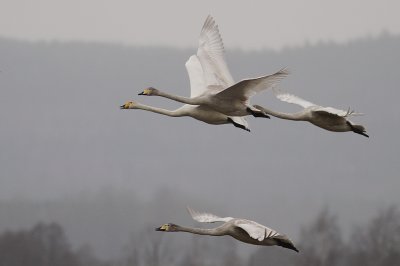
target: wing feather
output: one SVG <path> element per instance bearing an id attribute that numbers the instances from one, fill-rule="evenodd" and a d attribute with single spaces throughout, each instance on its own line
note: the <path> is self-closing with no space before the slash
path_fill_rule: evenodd
<path id="1" fill-rule="evenodd" d="M 287 93 L 280 90 L 274 89 L 273 91 L 275 95 L 279 100 L 290 103 L 299 105 L 303 107 L 304 108 L 313 107 L 311 106 L 316 106 L 316 105 L 299 97 L 292 94 Z"/>
<path id="2" fill-rule="evenodd" d="M 313 111 L 316 112 L 324 112 L 342 117 L 348 117 L 352 116 L 363 115 L 362 113 L 357 113 L 353 111 L 350 110 L 350 107 L 347 111 L 338 109 L 331 107 L 321 107 Z"/>
<path id="3" fill-rule="evenodd" d="M 190 82 L 191 93 L 190 97 L 192 98 L 200 95 L 205 91 L 206 87 L 204 77 L 204 73 L 200 62 L 197 56 L 196 55 L 192 55 L 185 64 L 185 66 L 187 70 Z"/>
<path id="4" fill-rule="evenodd" d="M 223 43 L 218 27 L 213 18 L 209 15 L 206 20 L 201 31 L 199 39 L 199 45 L 197 55 L 203 68 L 205 80 L 206 85 L 220 85 L 226 88 L 234 84 L 234 81 L 230 73 L 224 57 L 224 47 Z"/>
<path id="5" fill-rule="evenodd" d="M 267 238 L 273 238 L 281 235 L 279 233 L 272 229 L 257 223 L 256 222 L 242 219 L 238 219 L 238 220 L 234 222 L 235 226 L 239 227 L 246 231 L 249 235 L 251 237 L 259 241 L 262 241 Z"/>
<path id="6" fill-rule="evenodd" d="M 227 222 L 233 219 L 232 217 L 220 217 L 210 213 L 203 212 L 199 212 L 194 210 L 189 207 L 187 207 L 188 212 L 195 221 L 207 223 L 222 222 Z"/>
<path id="7" fill-rule="evenodd" d="M 273 74 L 251 79 L 247 79 L 243 80 L 228 88 L 215 95 L 224 98 L 237 98 L 246 101 L 251 97 L 258 93 L 262 91 L 273 87 L 279 82 L 286 77 L 290 73 L 286 69 L 282 69 L 277 72 Z"/>

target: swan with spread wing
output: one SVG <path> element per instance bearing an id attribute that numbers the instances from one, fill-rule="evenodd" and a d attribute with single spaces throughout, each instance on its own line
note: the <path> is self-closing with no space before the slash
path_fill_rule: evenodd
<path id="1" fill-rule="evenodd" d="M 274 111 L 258 105 L 254 105 L 254 107 L 265 112 L 266 113 L 275 117 L 283 119 L 299 121 L 307 121 L 319 127 L 329 131 L 338 132 L 346 132 L 351 131 L 364 136 L 369 137 L 366 133 L 365 127 L 361 125 L 355 124 L 347 118 L 351 116 L 362 115 L 361 113 L 356 113 L 350 110 L 346 111 L 330 107 L 323 107 L 312 103 L 294 95 L 275 89 L 273 91 L 275 95 L 279 100 L 290 103 L 299 105 L 305 109 L 295 113 L 286 113 Z"/>
<path id="2" fill-rule="evenodd" d="M 160 227 L 156 228 L 156 231 L 175 232 L 186 232 L 200 235 L 221 236 L 228 235 L 240 241 L 250 244 L 256 245 L 271 246 L 275 245 L 294 250 L 294 251 L 299 252 L 299 251 L 294 245 L 292 241 L 285 235 L 279 233 L 272 229 L 250 220 L 230 217 L 219 217 L 210 213 L 198 212 L 188 207 L 187 209 L 193 219 L 199 222 L 209 223 L 222 222 L 223 224 L 215 228 L 209 229 L 185 227 L 170 223 L 165 224 Z"/>
<path id="3" fill-rule="evenodd" d="M 174 117 L 181 117 L 188 116 L 203 122 L 214 125 L 227 124 L 232 124 L 237 127 L 245 130 L 250 131 L 248 123 L 244 117 L 232 116 L 228 116 L 214 110 L 207 106 L 191 105 L 186 104 L 175 110 L 168 110 L 151 106 L 141 104 L 135 101 L 129 101 L 119 107 L 122 109 L 139 109 L 161 114 L 164 115 Z M 205 81 L 204 80 L 203 70 L 197 57 L 191 56 L 185 65 L 189 76 L 191 90 L 191 94 L 194 95 L 200 91 L 204 86 Z"/>
<path id="4" fill-rule="evenodd" d="M 252 115 L 256 117 L 263 117 L 270 118 L 267 114 L 251 105 L 249 101 L 251 97 L 264 90 L 274 87 L 277 83 L 288 75 L 287 69 L 282 69 L 273 74 L 262 76 L 257 78 L 245 79 L 237 83 L 235 83 L 225 61 L 224 54 L 224 48 L 221 36 L 217 25 L 212 17 L 208 16 L 201 31 L 199 39 L 199 46 L 196 54 L 191 56 L 191 58 L 196 58 L 200 63 L 203 72 L 197 72 L 196 80 L 205 80 L 202 84 L 193 90 L 190 97 L 186 97 L 170 94 L 151 87 L 143 90 L 139 95 L 154 96 L 159 96 L 187 104 L 206 106 L 216 111 L 229 116 L 243 116 Z M 190 66 L 190 61 L 187 61 L 186 67 Z"/>

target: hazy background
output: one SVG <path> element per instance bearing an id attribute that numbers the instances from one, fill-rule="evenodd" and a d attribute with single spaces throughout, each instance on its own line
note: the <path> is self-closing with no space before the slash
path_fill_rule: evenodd
<path id="1" fill-rule="evenodd" d="M 338 216 L 338 223 L 345 232 L 373 217 L 379 209 L 399 204 L 399 144 L 400 112 L 397 107 L 400 79 L 400 19 L 393 12 L 399 10 L 396 1 L 381 1 L 379 5 L 372 1 L 336 1 L 334 5 L 311 1 L 300 6 L 288 1 L 265 3 L 250 0 L 249 7 L 203 1 L 201 7 L 177 0 L 164 7 L 159 2 L 102 1 L 44 1 L 28 2 L 0 0 L 0 106 L 0 230 L 28 228 L 41 221 L 61 223 L 74 246 L 90 244 L 98 257 L 116 258 L 134 233 L 168 222 L 194 225 L 185 210 L 186 205 L 223 215 L 253 219 L 290 236 L 295 242 L 299 239 L 301 226 L 308 224 L 326 207 Z M 367 115 L 353 120 L 366 126 L 370 139 L 353 133 L 335 133 L 324 131 L 307 123 L 249 118 L 251 133 L 227 125 L 211 126 L 189 118 L 172 118 L 137 110 L 120 110 L 119 105 L 132 98 L 147 104 L 172 109 L 181 105 L 165 99 L 136 96 L 143 88 L 151 85 L 179 95 L 189 95 L 189 85 L 184 63 L 196 48 L 198 35 L 204 19 L 209 12 L 215 16 L 227 49 L 227 61 L 235 80 L 274 72 L 288 66 L 292 73 L 282 84 L 283 88 L 315 103 L 345 109 L 349 107 Z M 276 101 L 270 92 L 266 92 L 251 101 L 282 111 L 296 111 L 297 107 Z M 256 251 L 256 247 L 238 244 L 239 254 L 249 254 Z M 182 235 L 167 235 L 168 239 L 189 239 Z M 149 230 L 149 234 L 156 239 L 161 235 Z"/>
<path id="2" fill-rule="evenodd" d="M 196 1 L 174 0 L 167 1 L 123 0 L 40 0 L 30 1 L 0 0 L 0 32 L 3 36 L 34 40 L 76 40 L 113 42 L 137 45 L 154 46 L 165 45 L 175 47 L 195 47 L 201 24 L 209 13 L 216 17 L 228 48 L 241 48 L 246 50 L 266 48 L 280 49 L 287 46 L 298 46 L 306 42 L 314 43 L 324 40 L 334 41 L 343 43 L 366 35 L 377 36 L 383 31 L 400 34 L 400 20 L 398 16 L 400 2 L 396 0 L 348 0 L 326 1 L 313 0 L 295 1 L 291 0 L 271 1 L 255 0 L 234 2 L 226 0 L 216 1 L 210 0 Z"/>

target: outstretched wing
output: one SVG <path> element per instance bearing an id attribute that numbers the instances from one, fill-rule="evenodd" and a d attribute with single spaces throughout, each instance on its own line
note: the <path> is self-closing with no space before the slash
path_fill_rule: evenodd
<path id="1" fill-rule="evenodd" d="M 323 112 L 339 116 L 344 117 L 348 117 L 353 116 L 364 115 L 361 113 L 357 113 L 349 109 L 346 111 L 330 107 L 320 107 L 313 111 L 321 113 Z"/>
<path id="2" fill-rule="evenodd" d="M 334 108 L 330 107 L 322 107 L 310 102 L 303 99 L 297 96 L 281 91 L 282 90 L 273 89 L 273 91 L 275 95 L 279 100 L 294 104 L 300 105 L 304 108 L 313 107 L 313 112 L 318 112 L 322 114 L 326 113 L 328 115 L 335 115 L 343 117 L 355 116 L 360 115 L 364 115 L 361 113 L 357 113 L 349 109 L 347 111 Z"/>
<path id="3" fill-rule="evenodd" d="M 239 227 L 246 231 L 249 235 L 251 238 L 259 240 L 257 241 L 262 241 L 267 238 L 274 238 L 282 235 L 279 234 L 279 233 L 274 230 L 262 225 L 257 223 L 253 221 L 243 219 L 239 219 L 234 222 L 235 226 Z"/>
<path id="4" fill-rule="evenodd" d="M 282 90 L 273 89 L 273 91 L 275 95 L 279 100 L 294 104 L 296 104 L 302 106 L 303 108 L 307 108 L 312 106 L 316 106 L 316 105 L 312 103 L 294 95 L 281 91 Z"/>
<path id="5" fill-rule="evenodd" d="M 204 77 L 204 73 L 200 62 L 197 56 L 196 55 L 192 55 L 185 64 L 185 66 L 187 70 L 190 82 L 191 93 L 190 97 L 192 98 L 198 96 L 202 94 L 206 88 Z"/>
<path id="6" fill-rule="evenodd" d="M 221 36 L 219 32 L 218 26 L 215 22 L 213 18 L 209 15 L 206 20 L 201 31 L 199 39 L 199 45 L 197 55 L 199 59 L 202 66 L 204 72 L 205 82 L 207 86 L 212 85 L 217 85 L 222 86 L 226 88 L 234 84 L 234 81 L 225 61 L 224 54 L 224 48 Z"/>
<path id="7" fill-rule="evenodd" d="M 209 223 L 220 222 L 227 222 L 233 219 L 232 217 L 220 217 L 210 213 L 200 212 L 194 210 L 189 207 L 187 207 L 187 209 L 189 213 L 192 217 L 195 220 L 199 222 Z"/>
<path id="8" fill-rule="evenodd" d="M 222 98 L 227 99 L 233 98 L 239 99 L 246 102 L 249 98 L 262 91 L 275 86 L 275 85 L 289 74 L 286 69 L 282 69 L 272 75 L 268 75 L 252 79 L 247 79 L 243 80 L 228 88 L 215 95 Z"/>

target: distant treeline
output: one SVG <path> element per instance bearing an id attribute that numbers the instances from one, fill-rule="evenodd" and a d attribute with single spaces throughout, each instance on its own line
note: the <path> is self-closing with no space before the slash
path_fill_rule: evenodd
<path id="1" fill-rule="evenodd" d="M 21 266 L 112 266 L 133 266 L 137 265 L 156 266 L 177 265 L 181 266 L 194 265 L 220 265 L 233 266 L 248 265 L 252 266 L 265 265 L 275 266 L 294 265 L 333 266 L 348 265 L 381 266 L 400 265 L 400 212 L 396 207 L 392 206 L 380 210 L 375 217 L 361 226 L 355 227 L 345 241 L 338 225 L 336 216 L 330 213 L 328 209 L 323 209 L 318 215 L 313 222 L 302 228 L 298 244 L 301 253 L 296 253 L 277 247 L 261 247 L 247 259 L 241 258 L 238 253 L 237 242 L 227 237 L 209 237 L 193 236 L 187 245 L 178 244 L 170 239 L 179 238 L 179 234 L 172 234 L 156 233 L 153 228 L 146 228 L 139 234 L 133 235 L 121 253 L 121 257 L 112 261 L 103 261 L 95 257 L 89 245 L 73 250 L 62 227 L 56 223 L 39 223 L 29 230 L 5 231 L 0 236 L 0 265 Z"/>

